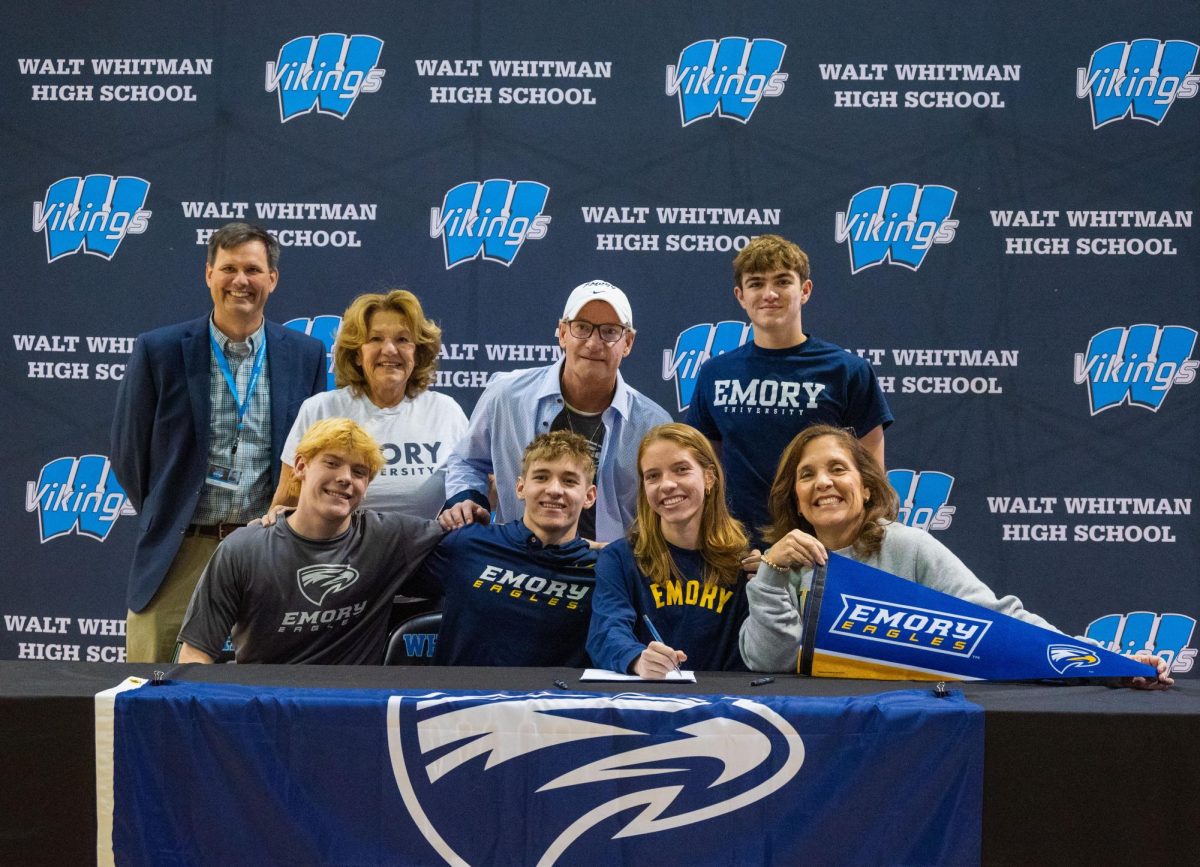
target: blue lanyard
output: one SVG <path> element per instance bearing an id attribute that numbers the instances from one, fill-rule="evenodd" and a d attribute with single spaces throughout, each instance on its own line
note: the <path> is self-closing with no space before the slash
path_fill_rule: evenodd
<path id="1" fill-rule="evenodd" d="M 209 334 L 211 346 L 218 365 L 234 400 L 237 412 L 237 427 L 231 450 L 231 456 L 236 454 L 241 434 L 245 426 L 244 418 L 261 373 L 265 356 L 266 338 L 264 329 L 263 336 L 256 351 L 254 363 L 247 385 L 246 396 L 239 400 L 236 381 L 223 351 L 210 330 Z"/>

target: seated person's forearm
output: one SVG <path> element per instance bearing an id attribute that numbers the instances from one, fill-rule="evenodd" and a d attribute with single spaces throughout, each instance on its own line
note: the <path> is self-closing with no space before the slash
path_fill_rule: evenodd
<path id="1" fill-rule="evenodd" d="M 190 663 L 210 664 L 214 663 L 214 658 L 185 642 L 182 642 L 178 655 L 177 662 L 181 664 Z"/>

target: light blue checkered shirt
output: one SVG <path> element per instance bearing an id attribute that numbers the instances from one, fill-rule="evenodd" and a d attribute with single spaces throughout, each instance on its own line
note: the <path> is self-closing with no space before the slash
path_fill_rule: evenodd
<path id="1" fill-rule="evenodd" d="M 245 422 L 236 455 L 230 456 L 237 425 L 237 406 L 210 346 L 210 418 L 208 463 L 241 470 L 240 483 L 236 491 L 205 484 L 192 523 L 208 525 L 227 522 L 243 523 L 262 515 L 269 506 L 273 493 L 271 486 L 271 432 L 269 367 L 265 359 L 255 390 L 244 418 Z M 253 368 L 254 355 L 265 336 L 265 323 L 242 344 L 236 344 L 220 331 L 210 319 L 209 331 L 225 355 L 238 387 L 239 396 L 244 396 Z"/>

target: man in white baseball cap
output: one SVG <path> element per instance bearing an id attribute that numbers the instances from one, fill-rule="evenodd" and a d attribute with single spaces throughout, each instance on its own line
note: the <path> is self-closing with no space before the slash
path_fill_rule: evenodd
<path id="1" fill-rule="evenodd" d="M 554 430 L 569 430 L 582 436 L 590 443 L 596 462 L 597 502 L 580 517 L 580 535 L 604 543 L 623 536 L 635 515 L 638 480 L 636 457 L 639 443 L 648 429 L 672 419 L 662 407 L 625 383 L 619 372 L 620 362 L 631 352 L 635 337 L 631 305 L 623 290 L 606 281 L 594 280 L 577 286 L 568 298 L 556 330 L 564 358 L 548 366 L 515 371 L 496 376 L 482 394 L 471 417 L 468 431 L 446 460 L 446 493 L 443 523 L 469 523 L 472 502 L 489 509 L 488 474 L 494 474 L 497 494 L 496 520 L 507 522 L 521 518 L 523 503 L 515 498 L 515 487 L 524 448 L 537 435 Z"/>

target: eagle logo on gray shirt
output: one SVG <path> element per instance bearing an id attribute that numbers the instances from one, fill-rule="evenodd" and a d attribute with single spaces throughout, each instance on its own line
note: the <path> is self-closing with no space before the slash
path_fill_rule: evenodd
<path id="1" fill-rule="evenodd" d="M 332 593 L 338 593 L 350 586 L 360 577 L 358 571 L 349 565 L 331 564 L 317 564 L 301 568 L 296 572 L 299 589 L 303 596 L 315 606 L 321 607 L 326 597 Z"/>

